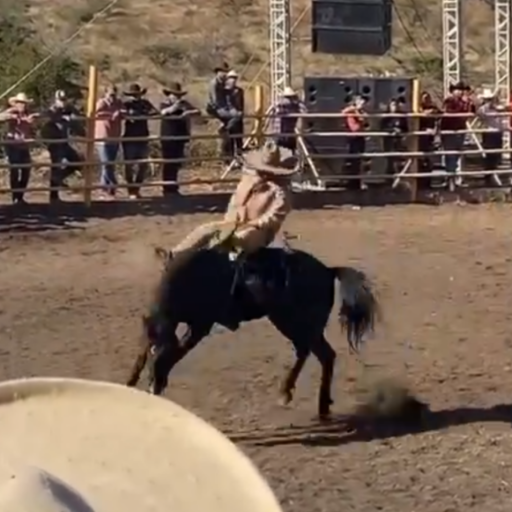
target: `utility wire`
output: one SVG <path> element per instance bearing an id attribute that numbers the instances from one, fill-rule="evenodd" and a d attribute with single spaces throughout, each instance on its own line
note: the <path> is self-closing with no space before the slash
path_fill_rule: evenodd
<path id="1" fill-rule="evenodd" d="M 395 0 L 392 0 L 392 6 L 395 13 L 397 19 L 409 42 L 413 47 L 423 63 L 423 66 L 426 70 L 426 64 L 427 60 L 425 56 L 419 47 L 414 37 L 411 32 L 408 28 L 402 15 L 397 5 Z"/>
<path id="2" fill-rule="evenodd" d="M 33 75 L 43 67 L 49 61 L 60 53 L 64 53 L 68 49 L 68 45 L 83 33 L 83 31 L 91 26 L 102 16 L 112 9 L 119 0 L 113 0 L 97 12 L 91 19 L 78 29 L 69 37 L 65 40 L 36 65 L 11 86 L 0 95 L 0 100 L 11 94 L 12 91 L 19 87 L 22 83 Z"/>

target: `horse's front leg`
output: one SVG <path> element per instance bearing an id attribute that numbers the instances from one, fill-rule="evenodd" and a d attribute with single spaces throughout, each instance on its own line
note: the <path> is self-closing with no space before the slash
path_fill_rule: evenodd
<path id="1" fill-rule="evenodd" d="M 160 345 L 152 356 L 152 362 L 150 370 L 150 393 L 157 395 L 161 395 L 167 386 L 169 375 L 173 368 L 178 363 L 203 339 L 209 334 L 213 326 L 213 322 L 208 324 L 188 324 L 187 331 L 181 339 L 177 338 L 175 331 L 167 337 L 165 342 Z"/>
<path id="2" fill-rule="evenodd" d="M 126 383 L 127 387 L 135 387 L 139 381 L 142 372 L 147 362 L 150 351 L 150 342 L 145 338 L 141 340 L 140 347 Z"/>

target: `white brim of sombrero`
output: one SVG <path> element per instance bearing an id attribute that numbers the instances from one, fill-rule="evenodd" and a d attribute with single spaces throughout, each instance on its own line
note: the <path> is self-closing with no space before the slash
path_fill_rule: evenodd
<path id="1" fill-rule="evenodd" d="M 48 471 L 74 488 L 99 512 L 137 511 L 145 512 L 166 510 L 184 512 L 208 511 L 213 512 L 280 512 L 279 504 L 269 487 L 253 465 L 225 436 L 196 416 L 170 401 L 115 384 L 74 379 L 36 378 L 0 383 L 0 486 L 29 465 Z"/>

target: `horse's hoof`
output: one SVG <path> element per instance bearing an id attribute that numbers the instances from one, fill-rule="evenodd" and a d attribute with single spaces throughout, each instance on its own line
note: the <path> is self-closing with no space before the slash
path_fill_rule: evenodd
<path id="1" fill-rule="evenodd" d="M 318 418 L 319 422 L 323 424 L 326 424 L 331 422 L 332 421 L 332 417 L 330 411 L 329 412 L 325 412 L 319 413 Z"/>
<path id="2" fill-rule="evenodd" d="M 293 399 L 293 394 L 290 392 L 282 392 L 279 397 L 278 400 L 278 405 L 284 407 L 288 406 L 292 401 Z"/>

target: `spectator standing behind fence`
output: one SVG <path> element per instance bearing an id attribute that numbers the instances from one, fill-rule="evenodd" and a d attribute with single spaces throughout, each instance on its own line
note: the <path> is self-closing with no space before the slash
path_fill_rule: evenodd
<path id="1" fill-rule="evenodd" d="M 405 141 L 405 135 L 409 132 L 407 118 L 403 116 L 403 109 L 401 104 L 395 99 L 391 99 L 386 108 L 385 113 L 390 115 L 382 118 L 380 124 L 380 130 L 388 133 L 383 140 L 383 146 L 384 152 L 402 152 L 406 150 Z M 403 159 L 403 157 L 391 156 L 386 158 L 386 174 L 392 175 L 398 172 L 397 166 Z"/>
<path id="2" fill-rule="evenodd" d="M 144 97 L 148 90 L 135 83 L 129 86 L 128 90 L 122 94 L 129 98 L 124 101 L 123 109 L 126 115 L 124 126 L 123 139 L 138 138 L 142 140 L 123 140 L 122 144 L 123 148 L 123 155 L 125 162 L 125 179 L 128 186 L 128 194 L 131 199 L 135 199 L 140 197 L 140 186 L 143 182 L 146 176 L 148 167 L 149 147 L 149 128 L 148 117 L 154 115 L 158 114 L 158 112 L 151 102 Z"/>
<path id="3" fill-rule="evenodd" d="M 482 133 L 482 145 L 485 150 L 495 150 L 503 148 L 503 132 L 508 129 L 508 121 L 507 116 L 498 116 L 507 109 L 499 103 L 495 93 L 486 87 L 479 96 L 480 104 L 476 111 L 478 117 L 482 124 L 482 127 L 488 131 Z M 484 169 L 489 171 L 498 169 L 502 161 L 502 153 L 484 153 Z M 500 183 L 496 175 L 488 175 L 485 180 L 491 183 L 499 185 Z"/>
<path id="4" fill-rule="evenodd" d="M 228 109 L 237 113 L 234 119 L 231 131 L 225 139 L 227 146 L 223 149 L 223 153 L 232 157 L 242 154 L 243 148 L 244 115 L 245 109 L 245 94 L 243 89 L 237 84 L 238 74 L 233 70 L 228 72 L 226 79 L 225 85 L 227 96 Z"/>
<path id="5" fill-rule="evenodd" d="M 43 139 L 55 141 L 46 143 L 50 158 L 51 164 L 50 187 L 61 187 L 66 186 L 65 181 L 72 173 L 81 170 L 82 166 L 80 165 L 84 159 L 75 148 L 71 146 L 69 139 L 71 135 L 84 135 L 85 131 L 83 125 L 79 120 L 80 113 L 68 99 L 64 90 L 58 90 L 55 94 L 53 103 L 45 114 L 45 120 L 41 132 Z M 50 193 L 50 201 L 54 202 L 59 200 L 59 192 L 53 189 Z"/>
<path id="6" fill-rule="evenodd" d="M 7 129 L 5 137 L 6 141 L 5 148 L 9 165 L 10 181 L 10 185 L 11 189 L 27 189 L 30 177 L 31 167 L 30 143 L 26 140 L 34 137 L 34 121 L 40 114 L 30 112 L 29 106 L 33 101 L 24 93 L 21 92 L 8 100 L 9 108 L 0 114 L 0 121 L 7 122 Z M 13 203 L 18 204 L 24 204 L 24 192 L 12 192 Z"/>
<path id="7" fill-rule="evenodd" d="M 307 107 L 293 88 L 286 86 L 282 96 L 271 108 L 268 114 L 270 118 L 270 124 L 269 129 L 275 142 L 279 148 L 288 150 L 295 154 L 297 147 L 297 134 L 302 134 L 304 123 L 303 118 L 298 117 L 298 114 L 307 114 Z"/>
<path id="8" fill-rule="evenodd" d="M 365 108 L 366 101 L 362 96 L 358 95 L 354 97 L 349 105 L 343 109 L 341 113 L 345 116 L 342 121 L 346 131 L 350 134 L 347 141 L 349 155 L 359 155 L 365 152 L 366 148 L 366 139 L 364 133 L 366 129 L 366 118 L 367 114 Z M 350 157 L 346 163 L 348 174 L 355 175 L 362 175 L 363 157 Z M 349 180 L 349 188 L 361 188 L 363 181 Z"/>
<path id="9" fill-rule="evenodd" d="M 441 118 L 440 127 L 442 131 L 450 131 L 455 133 L 441 134 L 442 145 L 445 151 L 458 152 L 450 155 L 445 155 L 444 159 L 446 172 L 454 175 L 459 172 L 459 166 L 461 155 L 457 154 L 463 150 L 465 138 L 466 123 L 469 118 L 469 114 L 474 111 L 474 107 L 469 95 L 470 89 L 466 84 L 460 82 L 450 86 L 450 93 L 444 101 L 442 110 L 446 114 L 468 114 L 468 116 L 457 116 L 451 117 L 444 115 Z M 455 182 L 460 185 L 460 178 Z"/>
<path id="10" fill-rule="evenodd" d="M 182 87 L 180 83 L 174 82 L 162 90 L 166 98 L 160 105 L 160 112 L 163 117 L 160 124 L 161 148 L 161 152 L 163 160 L 182 159 L 185 157 L 185 148 L 190 139 L 191 132 L 190 125 L 190 116 L 199 114 L 201 112 L 188 102 L 184 97 L 187 93 Z M 177 182 L 178 178 L 178 173 L 183 165 L 183 161 L 164 162 L 162 168 L 162 176 L 164 181 L 170 181 Z M 163 186 L 163 195 L 166 196 L 179 193 L 179 187 L 177 183 Z"/>
<path id="11" fill-rule="evenodd" d="M 431 94 L 425 91 L 421 94 L 420 103 L 420 112 L 422 115 L 419 119 L 418 127 L 421 134 L 418 138 L 418 149 L 420 152 L 431 153 L 435 150 L 435 138 L 439 128 L 440 116 L 441 111 L 433 100 Z M 426 156 L 419 159 L 419 171 L 423 173 L 433 172 L 433 160 L 431 156 Z M 429 180 L 421 178 L 419 182 L 422 186 L 428 186 Z"/>
<path id="12" fill-rule="evenodd" d="M 123 103 L 118 97 L 118 88 L 112 85 L 106 88 L 103 97 L 98 100 L 96 107 L 95 136 L 95 146 L 101 167 L 101 184 L 106 194 L 103 198 L 114 198 L 116 194 L 116 189 L 114 188 L 117 183 L 115 164 L 119 150 L 120 144 L 119 140 L 121 136 L 123 113 Z M 106 139 L 118 139 L 116 140 L 104 140 Z"/>

